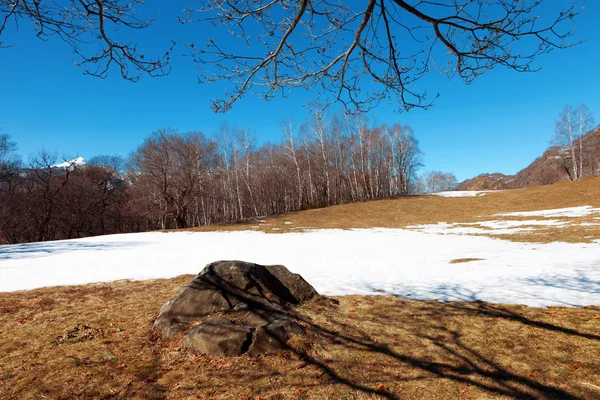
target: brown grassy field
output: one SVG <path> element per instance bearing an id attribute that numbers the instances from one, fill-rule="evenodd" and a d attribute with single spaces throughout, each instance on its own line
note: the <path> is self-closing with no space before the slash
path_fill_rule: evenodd
<path id="1" fill-rule="evenodd" d="M 408 226 L 423 224 L 434 224 L 439 222 L 456 223 L 473 223 L 491 220 L 531 220 L 537 218 L 527 217 L 498 217 L 493 214 L 520 211 L 531 211 L 588 205 L 600 208 L 600 176 L 573 182 L 563 182 L 545 186 L 488 193 L 484 196 L 457 198 L 447 198 L 435 196 L 410 196 L 397 199 L 362 202 L 304 211 L 237 224 L 211 226 L 190 229 L 196 231 L 235 230 L 256 230 L 274 234 L 312 229 L 344 229 L 377 227 L 386 228 L 404 228 Z M 600 239 L 600 215 L 575 218 L 552 218 L 569 222 L 568 226 L 560 228 L 550 228 L 535 226 L 535 230 L 515 235 L 489 235 L 491 236 L 514 241 L 546 243 L 554 241 L 577 242 L 589 242 Z M 594 224 L 582 227 L 581 223 Z"/>
<path id="2" fill-rule="evenodd" d="M 193 277 L 188 275 L 172 279 L 47 288 L 24 292 L 0 293 L 0 399 L 134 398 L 169 399 L 193 398 L 214 399 L 375 399 L 507 399 L 511 398 L 600 399 L 600 307 L 539 309 L 516 305 L 402 300 L 394 296 L 345 296 L 311 302 L 299 307 L 296 317 L 308 332 L 308 340 L 289 343 L 291 349 L 278 355 L 221 359 L 198 355 L 181 348 L 181 336 L 169 341 L 161 340 L 151 326 L 162 304 Z M 301 212 L 238 225 L 211 227 L 200 230 L 255 229 L 275 233 L 317 228 L 403 227 L 441 222 L 466 223 L 498 219 L 492 214 L 588 205 L 600 208 L 600 178 L 543 187 L 501 192 L 470 198 L 413 197 L 345 205 Z M 595 222 L 597 217 L 572 218 L 568 227 L 552 229 L 547 228 L 508 237 L 517 241 L 586 241 L 600 238 L 600 229 L 594 225 L 584 228 L 577 225 L 584 221 Z M 455 259 L 453 263 L 469 263 L 474 259 Z"/>
<path id="3" fill-rule="evenodd" d="M 433 301 L 405 301 L 392 296 L 348 296 L 311 302 L 297 309 L 298 317 L 309 333 L 308 340 L 290 344 L 291 350 L 280 354 L 256 357 L 245 356 L 223 359 L 197 355 L 180 348 L 181 337 L 168 342 L 159 339 L 151 325 L 162 303 L 193 277 L 183 276 L 174 279 L 39 289 L 27 292 L 0 293 L 0 397 L 4 399 L 72 398 L 233 399 L 319 399 L 324 398 L 455 399 L 522 398 L 589 399 L 600 398 L 600 307 L 575 309 L 561 308 L 538 309 L 522 306 L 479 303 L 440 303 Z"/>

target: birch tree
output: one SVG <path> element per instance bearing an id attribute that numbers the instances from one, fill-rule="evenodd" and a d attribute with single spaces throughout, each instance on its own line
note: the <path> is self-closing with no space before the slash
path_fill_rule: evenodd
<path id="1" fill-rule="evenodd" d="M 577 121 L 578 140 L 579 154 L 579 176 L 581 179 L 584 175 L 583 171 L 584 159 L 584 142 L 585 136 L 588 132 L 592 130 L 594 126 L 594 119 L 593 114 L 589 108 L 585 104 L 580 104 L 575 110 Z M 593 174 L 593 168 L 590 164 L 590 174 Z"/>
<path id="2" fill-rule="evenodd" d="M 551 142 L 563 148 L 563 157 L 570 165 L 571 171 L 570 176 L 572 180 L 581 179 L 584 175 L 583 167 L 585 155 L 585 134 L 589 132 L 594 126 L 594 120 L 593 115 L 587 106 L 582 104 L 576 107 L 566 105 L 560 115 L 555 125 L 555 134 Z"/>
<path id="3" fill-rule="evenodd" d="M 299 210 L 302 205 L 303 194 L 302 179 L 302 172 L 300 167 L 298 149 L 297 130 L 294 121 L 290 118 L 281 121 L 281 127 L 283 134 L 283 141 L 284 139 L 283 147 L 287 155 L 293 162 L 295 167 L 297 186 L 297 206 Z"/>

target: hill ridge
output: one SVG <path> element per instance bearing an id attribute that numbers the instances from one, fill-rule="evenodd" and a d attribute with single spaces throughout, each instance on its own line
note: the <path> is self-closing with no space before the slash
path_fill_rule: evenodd
<path id="1" fill-rule="evenodd" d="M 523 188 L 550 184 L 573 179 L 570 167 L 571 159 L 568 153 L 559 146 L 551 146 L 541 155 L 534 160 L 530 164 L 513 175 L 508 175 L 500 173 L 483 173 L 462 182 L 457 186 L 457 190 L 497 190 Z M 584 177 L 596 176 L 600 174 L 600 127 L 589 132 L 583 137 L 584 149 Z M 579 157 L 578 150 L 575 157 Z"/>

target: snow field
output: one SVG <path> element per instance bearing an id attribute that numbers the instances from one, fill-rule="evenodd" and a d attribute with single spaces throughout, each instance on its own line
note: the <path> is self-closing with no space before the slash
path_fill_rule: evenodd
<path id="1" fill-rule="evenodd" d="M 237 259 L 264 264 L 283 264 L 292 271 L 300 274 L 321 293 L 329 295 L 388 293 L 412 299 L 473 300 L 541 306 L 561 305 L 574 306 L 600 305 L 600 243 L 586 244 L 553 243 L 545 244 L 518 243 L 478 236 L 435 234 L 403 229 L 357 229 L 353 230 L 317 230 L 300 233 L 270 234 L 249 231 L 233 232 L 192 232 L 124 234 L 63 241 L 0 246 L 0 291 L 12 291 L 59 285 L 71 285 L 127 279 L 136 280 L 173 277 L 183 274 L 196 274 L 208 263 L 218 260 Z M 465 263 L 450 264 L 451 260 L 459 258 L 480 258 L 484 260 Z"/>
<path id="2" fill-rule="evenodd" d="M 579 206 L 577 207 L 573 207 L 556 209 L 525 212 L 513 212 L 507 213 L 495 214 L 495 216 L 527 217 L 547 217 L 545 218 L 554 217 L 583 217 L 588 216 L 594 214 L 600 214 L 600 208 L 595 208 L 591 206 Z"/>

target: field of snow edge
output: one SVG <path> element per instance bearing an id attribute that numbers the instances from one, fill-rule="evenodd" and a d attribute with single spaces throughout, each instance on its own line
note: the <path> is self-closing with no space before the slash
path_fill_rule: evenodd
<path id="1" fill-rule="evenodd" d="M 205 232 L 147 233 L 104 236 L 83 239 L 4 246 L 0 246 L 0 291 L 26 290 L 49 286 L 72 285 L 128 279 L 137 280 L 174 277 L 184 274 L 197 274 L 207 263 L 223 259 L 238 259 L 264 264 L 283 264 L 292 271 L 300 274 L 321 293 L 331 295 L 387 293 L 413 299 L 461 300 L 466 301 L 480 300 L 497 303 L 525 304 L 531 306 L 577 306 L 600 305 L 600 244 L 572 244 L 562 243 L 534 244 L 518 243 L 484 237 L 431 234 L 401 229 L 373 229 L 339 230 L 335 229 L 273 235 L 257 232 Z M 449 261 L 472 257 L 483 260 L 453 264 Z"/>

